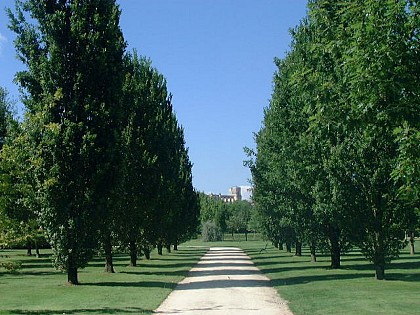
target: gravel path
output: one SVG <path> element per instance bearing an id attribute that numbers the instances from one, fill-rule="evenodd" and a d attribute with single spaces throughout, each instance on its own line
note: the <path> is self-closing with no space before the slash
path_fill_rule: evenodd
<path id="1" fill-rule="evenodd" d="M 155 314 L 221 314 L 242 315 L 253 314 L 276 315 L 293 315 L 289 309 L 286 301 L 280 298 L 275 289 L 270 286 L 268 278 L 262 274 L 247 255 L 240 248 L 214 247 L 207 252 L 196 266 L 192 268 L 187 278 L 180 282 L 174 290 L 155 312 Z"/>

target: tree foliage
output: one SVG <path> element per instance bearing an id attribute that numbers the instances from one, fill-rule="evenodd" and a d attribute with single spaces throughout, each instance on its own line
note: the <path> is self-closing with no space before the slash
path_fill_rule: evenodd
<path id="1" fill-rule="evenodd" d="M 28 111 L 26 118 L 30 127 L 30 140 L 35 148 L 36 173 L 42 204 L 39 216 L 54 250 L 54 262 L 56 266 L 67 271 L 69 282 L 78 284 L 77 269 L 86 265 L 96 245 L 96 222 L 102 222 L 109 206 L 107 198 L 113 181 L 116 136 L 115 129 L 119 112 L 119 94 L 122 81 L 122 59 L 125 45 L 119 25 L 119 11 L 114 1 L 18 1 L 15 15 L 9 9 L 10 27 L 17 35 L 15 44 L 20 58 L 28 69 L 17 74 L 16 80 L 25 91 L 24 103 Z"/>
<path id="2" fill-rule="evenodd" d="M 184 132 L 173 111 L 172 96 L 168 93 L 164 77 L 152 67 L 150 61 L 134 53 L 125 54 L 126 44 L 119 26 L 120 12 L 115 0 L 21 1 L 17 0 L 14 12 L 8 10 L 11 30 L 17 34 L 15 44 L 19 58 L 27 69 L 16 74 L 16 81 L 20 86 L 26 111 L 24 121 L 16 126 L 14 136 L 5 143 L 4 97 L 1 93 L 0 128 L 2 145 L 0 170 L 2 195 L 1 206 L 2 230 L 17 231 L 12 235 L 14 239 L 26 235 L 22 226 L 30 232 L 45 233 L 54 251 L 53 261 L 56 267 L 67 271 L 68 282 L 78 284 L 77 270 L 85 266 L 99 247 L 104 251 L 107 271 L 113 272 L 112 257 L 113 244 L 130 248 L 131 262 L 135 266 L 138 253 L 143 252 L 147 257 L 153 246 L 176 245 L 196 232 L 199 211 L 198 198 L 192 184 L 192 168 L 184 138 Z"/>
<path id="3" fill-rule="evenodd" d="M 308 3 L 308 16 L 291 32 L 293 39 L 291 50 L 284 59 L 276 61 L 278 69 L 274 79 L 274 90 L 271 102 L 265 112 L 264 125 L 256 136 L 257 150 L 255 158 L 249 161 L 255 187 L 254 198 L 267 235 L 275 243 L 292 236 L 297 244 L 302 240 L 313 248 L 327 245 L 331 252 L 332 267 L 340 267 L 340 254 L 351 244 L 357 244 L 375 266 L 377 279 L 384 279 L 385 264 L 397 256 L 404 243 L 404 232 L 412 227 L 417 220 L 413 210 L 418 206 L 417 186 L 418 148 L 419 86 L 418 71 L 420 63 L 418 48 L 419 10 L 417 1 L 387 1 L 379 3 L 373 0 L 351 1 L 313 0 Z"/>

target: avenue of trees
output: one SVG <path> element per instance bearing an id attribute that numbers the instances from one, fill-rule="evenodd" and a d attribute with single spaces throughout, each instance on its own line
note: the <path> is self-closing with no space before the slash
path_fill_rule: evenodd
<path id="1" fill-rule="evenodd" d="M 183 129 L 178 124 L 164 77 L 151 66 L 151 62 L 135 52 L 127 53 L 124 38 L 119 25 L 120 12 L 115 0 L 43 0 L 17 1 L 14 11 L 9 9 L 10 27 L 16 34 L 15 45 L 19 58 L 27 68 L 17 74 L 16 78 L 26 110 L 23 121 L 13 120 L 6 91 L 0 88 L 0 191 L 0 241 L 4 244 L 21 239 L 36 245 L 37 239 L 46 238 L 53 250 L 53 262 L 56 267 L 67 272 L 69 284 L 78 284 L 78 269 L 85 267 L 94 254 L 100 251 L 105 258 L 106 272 L 113 272 L 112 251 L 115 245 L 126 248 L 130 254 L 130 264 L 136 265 L 137 257 L 143 253 L 149 259 L 152 248 L 157 246 L 160 255 L 163 247 L 170 249 L 196 232 L 198 220 L 198 196 L 192 185 L 192 166 L 185 143 Z"/>
<path id="2" fill-rule="evenodd" d="M 294 243 L 299 256 L 302 244 L 309 246 L 314 262 L 318 251 L 329 251 L 331 255 L 331 268 L 340 268 L 340 255 L 352 246 L 358 246 L 375 268 L 376 279 L 384 279 L 386 266 L 409 241 L 414 254 L 414 231 L 419 231 L 420 125 L 420 6 L 418 1 L 405 0 L 391 1 L 359 0 L 309 0 L 307 15 L 296 28 L 291 31 L 292 41 L 290 50 L 283 59 L 276 59 L 277 72 L 274 77 L 274 89 L 270 103 L 266 109 L 262 128 L 255 137 L 257 147 L 255 152 L 247 148 L 254 187 L 254 201 L 266 236 L 277 246 Z"/>

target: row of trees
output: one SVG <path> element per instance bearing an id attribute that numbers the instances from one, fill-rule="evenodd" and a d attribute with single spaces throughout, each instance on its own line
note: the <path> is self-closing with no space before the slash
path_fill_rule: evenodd
<path id="1" fill-rule="evenodd" d="M 185 144 L 183 130 L 178 124 L 164 78 L 147 59 L 139 57 L 136 52 L 125 53 L 126 44 L 119 26 L 120 11 L 114 0 L 82 0 L 48 1 L 29 0 L 16 2 L 15 12 L 9 10 L 10 28 L 17 34 L 15 45 L 19 58 L 28 68 L 15 76 L 20 87 L 26 111 L 24 120 L 10 129 L 1 152 L 2 200 L 0 211 L 9 225 L 1 229 L 9 234 L 21 225 L 34 233 L 40 230 L 45 234 L 54 251 L 53 260 L 56 267 L 67 271 L 69 283 L 78 284 L 77 270 L 85 266 L 99 247 L 104 252 L 107 272 L 113 272 L 112 257 L 113 244 L 129 247 L 132 265 L 136 265 L 137 255 L 141 252 L 149 258 L 152 247 L 157 246 L 161 255 L 163 246 L 176 245 L 195 231 L 198 218 L 198 197 L 192 186 L 191 164 Z"/>
<path id="2" fill-rule="evenodd" d="M 358 1 L 310 0 L 308 6 L 308 14 L 291 33 L 293 40 L 290 52 L 282 59 L 276 59 L 277 71 L 274 78 L 274 90 L 270 104 L 266 109 L 262 128 L 256 135 L 257 152 L 247 151 L 251 158 L 248 164 L 251 170 L 254 184 L 254 199 L 267 236 L 277 245 L 294 241 L 298 250 L 304 242 L 310 247 L 313 261 L 317 250 L 329 248 L 331 255 L 331 268 L 340 268 L 340 254 L 353 245 L 359 246 L 367 259 L 374 263 L 377 279 L 384 279 L 386 264 L 399 255 L 408 233 L 413 247 L 415 228 L 419 229 L 420 113 L 420 44 L 419 40 L 420 22 L 418 1 L 403 0 L 389 1 L 362 0 Z"/>
<path id="3" fill-rule="evenodd" d="M 226 203 L 216 197 L 209 196 L 203 193 L 199 193 L 200 215 L 200 219 L 203 233 L 205 228 L 208 227 L 215 228 L 207 223 L 211 222 L 220 232 L 222 238 L 224 233 L 231 233 L 233 238 L 235 233 L 239 233 L 237 232 L 245 233 L 246 241 L 248 236 L 248 231 L 255 231 L 258 227 L 255 218 L 255 213 L 253 205 L 249 202 L 245 200 L 240 200 L 230 203 Z"/>

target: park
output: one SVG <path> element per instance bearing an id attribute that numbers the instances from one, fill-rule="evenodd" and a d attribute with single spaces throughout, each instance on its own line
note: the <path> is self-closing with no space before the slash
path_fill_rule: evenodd
<path id="1" fill-rule="evenodd" d="M 305 248 L 301 257 L 277 249 L 270 245 L 263 251 L 266 243 L 258 235 L 245 242 L 244 235 L 235 235 L 236 240 L 232 240 L 229 233 L 223 242 L 203 242 L 199 239 L 189 241 L 179 246 L 179 250 L 159 256 L 154 250 L 151 260 L 141 260 L 137 267 L 129 266 L 130 255 L 122 253 L 115 256 L 115 274 L 103 273 L 104 266 L 102 257 L 95 257 L 80 274 L 81 285 L 77 287 L 68 286 L 63 281 L 62 272 L 55 270 L 52 265 L 49 251 L 41 250 L 42 258 L 28 257 L 25 250 L 1 250 L 2 260 L 21 261 L 23 267 L 15 272 L 7 272 L 0 268 L 0 284 L 2 300 L 0 314 L 152 314 L 188 272 L 210 248 L 218 246 L 239 247 L 250 256 L 258 268 L 271 279 L 271 284 L 287 302 L 294 314 L 416 314 L 420 306 L 417 296 L 420 289 L 420 262 L 419 255 L 411 256 L 408 249 L 403 251 L 400 258 L 392 264 L 388 280 L 384 282 L 375 281 L 371 266 L 358 251 L 354 250 L 343 256 L 342 269 L 334 270 L 329 268 L 328 254 L 319 257 L 317 263 L 311 263 L 309 250 Z"/>
<path id="2" fill-rule="evenodd" d="M 417 1 L 335 0 L 307 0 L 305 16 L 289 29 L 290 41 L 288 52 L 274 58 L 270 99 L 257 107 L 263 114 L 258 131 L 253 132 L 253 145 L 242 144 L 235 132 L 222 132 L 227 123 L 208 129 L 209 140 L 235 134 L 227 145 L 217 145 L 218 157 L 209 158 L 215 149 L 202 138 L 199 155 L 188 141 L 191 135 L 179 118 L 190 117 L 190 126 L 205 126 L 213 113 L 236 121 L 246 113 L 238 98 L 224 109 L 212 110 L 201 108 L 205 100 L 184 101 L 194 116 L 178 115 L 179 104 L 170 90 L 183 80 L 192 85 L 176 92 L 184 95 L 196 89 L 224 98 L 234 95 L 214 89 L 222 78 L 213 77 L 210 84 L 192 89 L 194 79 L 184 77 L 177 82 L 169 81 L 139 47 L 130 47 L 120 23 L 124 14 L 117 0 L 17 0 L 5 10 L 8 28 L 14 37 L 10 42 L 0 33 L 0 45 L 12 46 L 20 64 L 12 79 L 19 91 L 19 101 L 0 85 L 0 314 L 268 314 L 272 315 L 335 314 L 419 314 L 420 260 L 417 246 L 420 235 L 420 6 Z M 252 195 L 249 201 L 206 192 L 196 187 L 197 179 L 236 173 L 230 168 L 215 167 L 217 160 L 238 152 L 243 154 L 238 166 L 249 170 Z M 215 26 L 229 5 L 206 10 Z M 212 52 L 218 58 L 223 49 L 236 56 L 228 44 L 238 38 L 232 35 Z M 192 53 L 176 60 L 176 72 L 201 55 Z M 207 162 L 208 174 L 195 172 L 193 156 Z M 158 21 L 163 7 L 154 12 L 142 17 Z M 253 83 L 235 94 L 253 95 Z M 173 52 L 162 40 L 154 45 L 165 48 L 168 58 Z M 225 30 L 238 30 L 240 19 Z M 204 72 L 196 62 L 190 66 L 196 72 Z M 188 32 L 179 20 L 182 39 Z M 241 66 L 254 64 L 251 57 Z M 230 79 L 232 87 L 241 81 Z M 4 60 L 0 46 L 0 60 Z"/>

